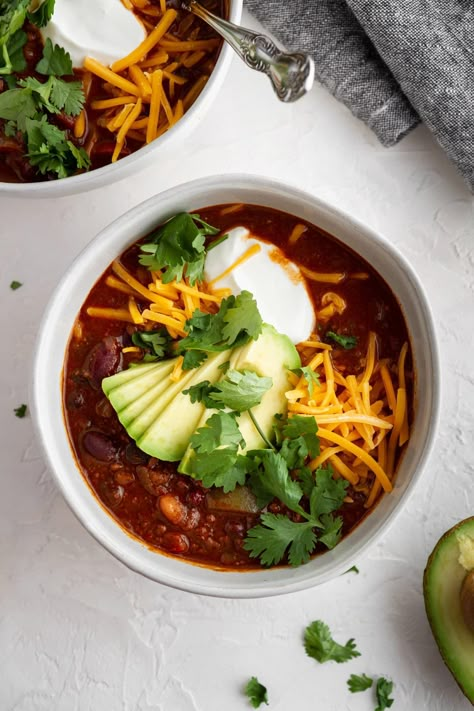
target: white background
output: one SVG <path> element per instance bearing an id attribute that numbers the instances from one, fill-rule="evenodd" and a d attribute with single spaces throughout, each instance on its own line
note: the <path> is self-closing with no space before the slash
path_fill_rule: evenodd
<path id="1" fill-rule="evenodd" d="M 239 711 L 249 707 L 241 689 L 252 674 L 267 685 L 274 711 L 374 711 L 372 693 L 349 695 L 345 682 L 351 673 L 385 674 L 396 682 L 394 709 L 442 711 L 471 709 L 441 661 L 426 620 L 422 594 L 422 572 L 428 555 L 440 535 L 457 521 L 473 513 L 474 333 L 474 210 L 472 196 L 424 127 L 420 127 L 393 149 L 383 149 L 372 134 L 319 86 L 296 106 L 279 105 L 266 80 L 234 60 L 225 88 L 204 122 L 193 135 L 176 148 L 174 160 L 160 161 L 134 178 L 92 193 L 58 200 L 18 201 L 0 197 L 1 382 L 0 595 L 0 711 Z M 348 574 L 319 588 L 279 598 L 248 601 L 208 599 L 166 589 L 131 572 L 105 552 L 76 521 L 52 483 L 34 438 L 31 419 L 16 419 L 12 409 L 28 399 L 28 382 L 38 322 L 53 288 L 75 255 L 110 221 L 148 197 L 181 182 L 204 175 L 239 171 L 258 173 L 288 181 L 344 209 L 382 233 L 404 253 L 420 275 L 435 315 L 442 355 L 443 402 L 440 432 L 427 471 L 413 498 L 388 535 L 359 563 L 360 575 Z M 339 642 L 354 636 L 363 656 L 346 664 L 321 666 L 305 656 L 301 641 L 304 627 L 314 619 L 326 620 Z M 14 278 L 25 284 L 15 293 L 8 288 Z"/>

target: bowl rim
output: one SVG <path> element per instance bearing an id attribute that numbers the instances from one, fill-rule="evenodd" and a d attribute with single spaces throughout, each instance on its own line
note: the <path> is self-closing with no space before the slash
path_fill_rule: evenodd
<path id="1" fill-rule="evenodd" d="M 406 505 L 422 475 L 434 442 L 439 421 L 441 390 L 439 354 L 435 325 L 429 304 L 416 273 L 400 252 L 380 234 L 338 208 L 294 186 L 269 178 L 248 174 L 228 174 L 200 178 L 172 188 L 150 198 L 122 215 L 105 228 L 85 247 L 68 268 L 54 291 L 40 323 L 34 353 L 34 364 L 30 386 L 31 409 L 35 430 L 47 463 L 55 481 L 72 511 L 89 533 L 116 558 L 133 570 L 155 581 L 178 589 L 217 597 L 248 598 L 272 596 L 306 589 L 327 581 L 344 572 L 387 532 Z M 115 256 L 140 236 L 139 226 L 134 227 L 136 222 L 155 213 L 155 222 L 163 218 L 163 209 L 160 204 L 171 198 L 176 202 L 195 199 L 192 194 L 200 191 L 211 194 L 225 188 L 259 193 L 255 204 L 265 204 L 263 194 L 275 193 L 303 204 L 308 203 L 317 211 L 345 224 L 390 257 L 406 277 L 411 286 L 424 321 L 428 338 L 424 345 L 428 367 L 431 371 L 429 397 L 430 401 L 425 418 L 428 422 L 420 451 L 416 453 L 417 465 L 399 498 L 370 535 L 366 534 L 364 542 L 358 546 L 356 553 L 346 553 L 322 575 L 315 570 L 296 580 L 274 580 L 277 571 L 310 569 L 311 563 L 296 569 L 278 568 L 244 571 L 218 570 L 219 582 L 209 582 L 179 577 L 179 573 L 160 572 L 160 566 L 150 566 L 146 561 L 148 547 L 141 543 L 142 551 L 134 554 L 124 550 L 123 535 L 131 538 L 93 495 L 87 482 L 82 480 L 91 500 L 102 510 L 92 522 L 76 496 L 67 486 L 67 477 L 56 470 L 52 450 L 52 442 L 47 442 L 46 419 L 40 416 L 42 409 L 42 370 L 53 342 L 48 334 L 51 318 L 54 329 L 51 335 L 58 337 L 61 324 L 55 313 L 63 300 L 68 282 L 82 271 L 90 256 L 101 246 L 101 252 L 113 243 Z M 180 570 L 205 570 L 212 576 L 217 571 L 153 551 L 156 560 L 172 560 Z M 54 432 L 53 440 L 66 439 L 69 446 L 64 420 L 61 433 Z M 69 449 L 70 467 L 82 478 L 71 449 Z M 134 238 L 125 240 L 120 231 L 126 231 L 127 227 L 135 231 Z M 89 291 L 102 273 L 102 269 L 88 280 Z M 253 578 L 251 586 L 235 584 L 237 580 L 236 575 L 241 580 Z M 337 550 L 343 543 L 356 535 L 360 525 L 333 550 Z M 376 512 L 389 497 L 384 497 L 369 517 L 374 517 Z M 312 560 L 325 559 L 334 551 L 330 551 Z M 340 235 L 334 234 L 344 244 L 348 244 Z M 113 527 L 104 522 L 104 515 Z M 211 198 L 207 204 L 216 204 Z M 67 340 L 71 333 L 68 326 Z"/>
<path id="2" fill-rule="evenodd" d="M 151 164 L 155 152 L 159 149 L 166 150 L 170 143 L 181 136 L 182 140 L 190 133 L 199 121 L 203 119 L 223 84 L 235 53 L 228 43 L 224 41 L 215 65 L 204 88 L 180 121 L 175 124 L 162 135 L 149 144 L 117 161 L 85 173 L 51 181 L 46 181 L 19 183 L 0 181 L 0 197 L 27 199 L 44 198 L 59 198 L 88 192 L 98 188 L 114 184 L 147 167 Z M 229 0 L 229 21 L 238 24 L 241 20 L 244 0 Z"/>

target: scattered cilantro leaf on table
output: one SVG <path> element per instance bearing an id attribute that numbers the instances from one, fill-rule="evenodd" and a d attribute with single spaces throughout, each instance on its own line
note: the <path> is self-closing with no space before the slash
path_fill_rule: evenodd
<path id="1" fill-rule="evenodd" d="M 36 65 L 36 71 L 41 74 L 50 76 L 53 75 L 57 77 L 73 75 L 73 68 L 71 56 L 66 50 L 57 44 L 54 45 L 48 37 L 45 44 L 42 57 Z"/>
<path id="2" fill-rule="evenodd" d="M 330 339 L 345 350 L 350 350 L 354 348 L 357 344 L 357 338 L 354 336 L 339 334 L 333 331 L 327 331 L 325 335 L 326 339 Z"/>
<path id="3" fill-rule="evenodd" d="M 165 284 L 174 280 L 181 281 L 185 275 L 192 286 L 203 279 L 206 252 L 205 241 L 206 236 L 219 234 L 219 230 L 205 223 L 197 214 L 179 213 L 169 220 L 150 236 L 150 240 L 141 245 L 140 263 L 149 269 L 157 271 L 164 269 L 162 280 Z"/>
<path id="4" fill-rule="evenodd" d="M 365 674 L 360 675 L 352 674 L 347 681 L 348 688 L 351 693 L 355 693 L 362 692 L 372 687 L 373 683 L 373 679 L 369 677 Z"/>
<path id="5" fill-rule="evenodd" d="M 378 705 L 374 711 L 384 711 L 392 706 L 394 699 L 389 697 L 393 691 L 393 682 L 388 680 L 384 677 L 380 677 L 377 681 L 376 688 L 376 696 Z"/>
<path id="6" fill-rule="evenodd" d="M 245 693 L 247 696 L 252 707 L 254 708 L 258 708 L 264 703 L 268 706 L 268 695 L 266 687 L 259 682 L 257 678 L 253 676 L 246 685 L 245 689 Z"/>
<path id="7" fill-rule="evenodd" d="M 10 289 L 12 290 L 16 290 L 23 286 L 23 285 L 21 282 L 14 280 L 10 283 Z"/>
<path id="8" fill-rule="evenodd" d="M 27 405 L 22 403 L 19 407 L 15 408 L 14 407 L 14 412 L 17 418 L 24 418 L 27 412 Z"/>
<path id="9" fill-rule="evenodd" d="M 137 331 L 131 335 L 132 343 L 146 352 L 149 356 L 147 360 L 163 358 L 164 356 L 168 354 L 169 346 L 171 342 L 171 338 L 165 328 L 161 328 L 156 330 L 144 331 Z"/>
<path id="10" fill-rule="evenodd" d="M 52 17 L 54 12 L 55 0 L 44 0 L 40 6 L 33 12 L 28 12 L 28 18 L 31 23 L 40 28 L 46 26 Z"/>
<path id="11" fill-rule="evenodd" d="M 308 656 L 321 663 L 332 660 L 338 663 L 342 663 L 360 655 L 356 648 L 354 639 L 349 639 L 344 646 L 333 640 L 329 627 L 323 622 L 318 620 L 309 624 L 305 630 L 304 641 L 305 650 Z"/>
<path id="12" fill-rule="evenodd" d="M 354 565 L 346 571 L 345 570 L 345 574 L 350 573 L 352 573 L 359 574 L 360 572 L 357 566 L 355 565 Z"/>

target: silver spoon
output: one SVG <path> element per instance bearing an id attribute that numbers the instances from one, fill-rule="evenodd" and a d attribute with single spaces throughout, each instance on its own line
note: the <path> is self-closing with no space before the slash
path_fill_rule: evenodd
<path id="1" fill-rule="evenodd" d="M 315 72 L 313 60 L 309 55 L 297 52 L 293 53 L 284 53 L 273 43 L 269 37 L 231 23 L 210 12 L 195 0 L 178 0 L 177 4 L 199 17 L 215 30 L 236 52 L 249 67 L 265 74 L 269 77 L 275 92 L 280 100 L 284 102 L 293 102 L 299 99 L 312 88 Z"/>

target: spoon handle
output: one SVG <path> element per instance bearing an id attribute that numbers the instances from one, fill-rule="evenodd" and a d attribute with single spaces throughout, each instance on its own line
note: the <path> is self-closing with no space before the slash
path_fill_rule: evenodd
<path id="1" fill-rule="evenodd" d="M 293 102 L 300 98 L 311 89 L 314 81 L 314 63 L 311 57 L 303 53 L 286 53 L 281 51 L 268 36 L 241 27 L 227 21 L 213 14 L 195 0 L 183 0 L 182 5 L 187 9 L 202 19 L 227 41 L 248 66 L 267 75 L 279 99 L 284 102 Z"/>

